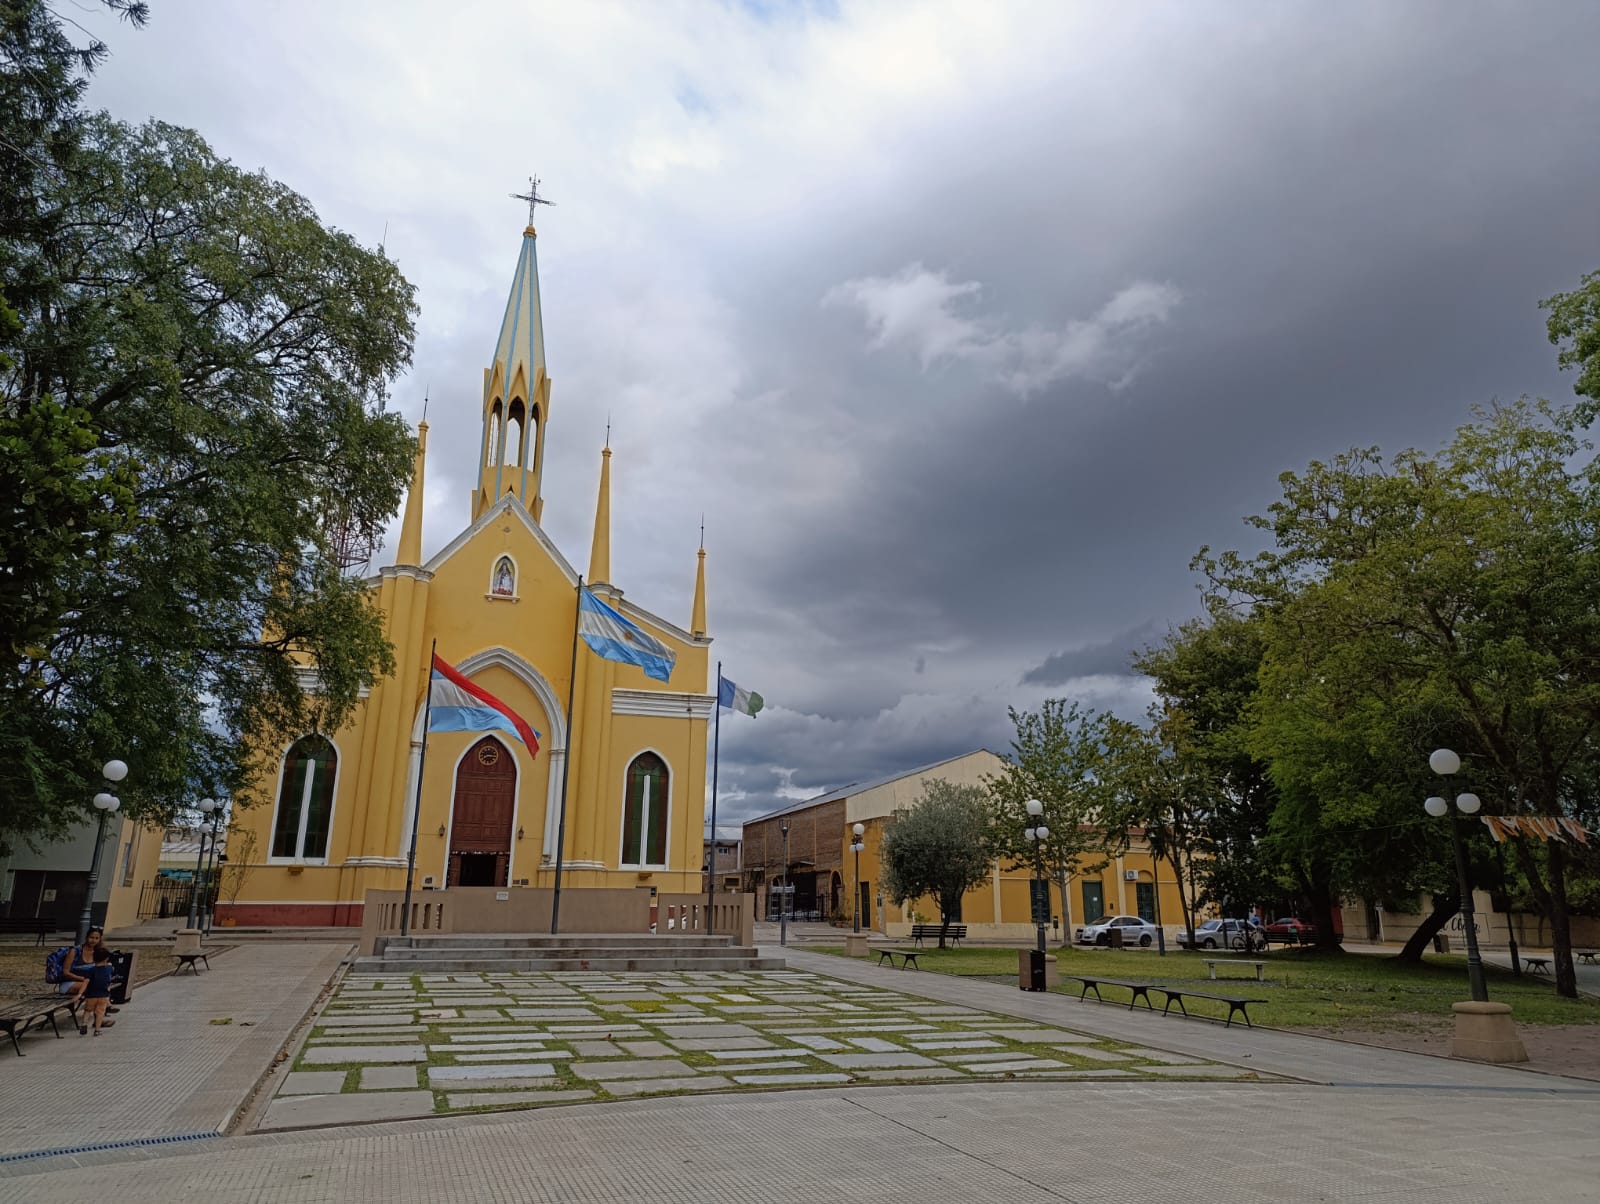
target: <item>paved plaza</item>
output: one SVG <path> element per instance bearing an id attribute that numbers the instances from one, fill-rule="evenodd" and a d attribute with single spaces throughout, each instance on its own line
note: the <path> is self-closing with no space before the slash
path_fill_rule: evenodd
<path id="1" fill-rule="evenodd" d="M 218 1132 L 229 1123 L 352 947 L 348 942 L 245 942 L 212 959 L 210 970 L 169 976 L 140 988 L 101 1038 L 81 1037 L 62 1024 L 63 1040 L 31 1032 L 21 1039 L 26 1056 L 19 1059 L 7 1050 L 0 1074 L 0 1155 L 113 1142 Z"/>
<path id="2" fill-rule="evenodd" d="M 241 946 L 215 959 L 213 971 L 147 985 L 103 1040 L 29 1036 L 0 1076 L 8 1155 L 0 1155 L 0 1204 L 206 1200 L 206 1204 L 452 1204 L 457 1201 L 806 1201 L 861 1198 L 929 1204 L 977 1201 L 1406 1201 L 1600 1201 L 1591 1147 L 1600 1118 L 1600 1087 L 1579 1080 L 1170 1017 L 994 984 L 789 950 L 789 973 L 348 977 L 300 1038 L 293 1036 L 349 946 L 285 941 Z M 247 1116 L 274 1129 L 218 1135 L 288 1042 L 290 1051 Z M 393 1099 L 418 1109 L 420 1119 L 384 1119 Z"/>
<path id="3" fill-rule="evenodd" d="M 906 979 L 854 984 L 807 971 L 685 972 L 663 973 L 474 973 L 350 976 L 324 1011 L 289 1073 L 281 1077 L 260 1127 L 279 1128 L 391 1119 L 487 1107 L 524 1106 L 687 1092 L 978 1078 L 1130 1079 L 1237 1078 L 1252 1072 L 1190 1056 L 1049 1025 L 1030 1024 L 968 1005 L 941 1003 L 886 988 Z"/>

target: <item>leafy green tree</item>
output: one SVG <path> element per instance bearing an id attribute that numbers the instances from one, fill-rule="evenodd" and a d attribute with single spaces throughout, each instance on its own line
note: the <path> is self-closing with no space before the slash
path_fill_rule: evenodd
<path id="1" fill-rule="evenodd" d="M 1168 702 L 1151 705 L 1147 726 L 1112 719 L 1109 726 L 1104 777 L 1114 787 L 1105 825 L 1108 835 L 1120 838 L 1120 849 L 1130 848 L 1136 835 L 1143 838 L 1156 865 L 1165 860 L 1171 866 L 1190 947 L 1194 947 L 1194 913 L 1205 867 L 1214 862 L 1214 847 L 1210 832 L 1210 818 L 1220 793 L 1194 737 L 1192 724 L 1185 713 Z"/>
<path id="2" fill-rule="evenodd" d="M 1070 927 L 1069 883 L 1073 874 L 1097 874 L 1106 864 L 1117 835 L 1108 831 L 1103 817 L 1114 805 L 1114 787 L 1104 776 L 1110 717 L 1062 699 L 1050 699 L 1037 712 L 1008 711 L 1015 730 L 1012 753 L 1001 773 L 984 780 L 994 804 L 996 850 L 1012 867 L 1032 870 L 1040 857 L 1046 875 L 1059 891 L 1064 926 Z M 1041 849 L 1026 840 L 1023 832 L 1031 825 L 1024 805 L 1032 798 L 1042 803 L 1042 819 L 1051 834 Z M 1070 932 L 1063 930 L 1063 941 L 1070 941 Z"/>
<path id="3" fill-rule="evenodd" d="M 1514 814 L 1569 815 L 1594 779 L 1593 733 L 1600 711 L 1600 616 L 1592 602 L 1600 583 L 1597 469 L 1567 415 L 1527 402 L 1482 412 L 1436 457 L 1408 450 L 1387 463 L 1371 448 L 1283 476 L 1284 496 L 1257 524 L 1271 533 L 1275 547 L 1250 560 L 1226 554 L 1208 562 L 1207 572 L 1221 588 L 1254 598 L 1266 618 L 1261 697 L 1282 714 L 1286 705 L 1322 727 L 1265 722 L 1257 751 L 1268 757 L 1285 804 L 1274 816 L 1275 831 L 1293 831 L 1303 853 L 1329 856 L 1328 823 L 1424 830 L 1419 797 L 1438 788 L 1422 779 L 1429 749 L 1448 743 L 1464 756 L 1467 777 L 1457 785 L 1484 795 L 1490 810 Z M 1514 852 L 1538 906 L 1551 923 L 1558 992 L 1573 994 L 1566 851 L 1559 841 L 1537 848 L 1519 840 Z"/>
<path id="4" fill-rule="evenodd" d="M 1589 400 L 1578 406 L 1579 419 L 1586 425 L 1591 424 L 1600 408 L 1600 270 L 1584 275 L 1579 288 L 1547 298 L 1540 306 L 1548 311 L 1547 332 L 1551 343 L 1562 348 L 1557 358 L 1561 367 L 1577 370 L 1578 376 L 1573 391 Z"/>
<path id="5" fill-rule="evenodd" d="M 884 837 L 881 850 L 885 886 L 896 905 L 930 895 L 942 911 L 939 946 L 944 949 L 949 918 L 957 914 L 965 892 L 983 883 L 992 873 L 994 854 L 991 839 L 992 818 L 988 796 L 982 787 L 953 784 L 940 778 L 928 781 L 921 798 L 908 810 L 897 812 Z"/>
<path id="6" fill-rule="evenodd" d="M 388 385 L 411 358 L 414 292 L 391 261 L 322 224 L 308 202 L 280 184 L 220 159 L 197 133 L 155 122 L 136 129 L 78 108 L 84 75 L 104 49 L 74 50 L 46 5 L 20 0 L 1 8 L 0 139 L 13 167 L 0 208 L 0 294 L 16 315 L 0 328 L 0 512 L 6 519 L 0 613 L 7 651 L 0 669 L 0 829 L 14 836 L 54 833 L 83 815 L 96 766 L 113 754 L 131 763 L 122 794 L 131 814 L 167 815 L 198 793 L 236 793 L 254 770 L 246 750 L 343 721 L 363 687 L 392 670 L 392 654 L 366 587 L 342 571 L 328 514 L 359 531 L 375 532 L 396 508 L 409 473 L 414 440 L 399 416 L 383 410 Z M 299 669 L 315 664 L 320 689 L 303 693 Z"/>
<path id="7" fill-rule="evenodd" d="M 1269 899 L 1283 892 L 1281 865 L 1263 842 L 1279 800 L 1267 764 L 1251 750 L 1252 708 L 1257 696 L 1264 644 L 1260 621 L 1246 608 L 1241 612 L 1215 598 L 1206 616 L 1173 628 L 1162 641 L 1143 650 L 1134 660 L 1135 667 L 1150 677 L 1162 710 L 1181 718 L 1181 729 L 1172 733 L 1182 749 L 1186 776 L 1192 783 L 1186 838 L 1207 855 L 1191 859 L 1191 907 L 1208 902 L 1242 904 Z"/>

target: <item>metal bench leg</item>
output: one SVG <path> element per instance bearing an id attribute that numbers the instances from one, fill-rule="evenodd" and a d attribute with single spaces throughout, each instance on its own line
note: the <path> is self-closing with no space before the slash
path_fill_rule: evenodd
<path id="1" fill-rule="evenodd" d="M 6 1030 L 8 1034 L 13 1042 L 15 1052 L 18 1057 L 26 1056 L 20 1048 L 19 1036 L 16 1024 L 11 1024 Z"/>
<path id="2" fill-rule="evenodd" d="M 1225 1027 L 1231 1027 L 1232 1020 L 1236 1012 L 1243 1016 L 1247 1027 L 1253 1027 L 1249 1020 L 1246 1008 L 1242 1005 L 1230 1004 L 1230 1012 Z"/>
<path id="3" fill-rule="evenodd" d="M 57 1039 L 61 1039 L 62 1036 L 57 1025 L 55 1015 L 55 1009 L 49 1012 L 47 1017 L 51 1025 L 53 1032 Z"/>

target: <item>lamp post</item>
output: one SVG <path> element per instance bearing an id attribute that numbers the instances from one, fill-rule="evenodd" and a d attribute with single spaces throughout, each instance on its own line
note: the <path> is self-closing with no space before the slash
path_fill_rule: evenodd
<path id="1" fill-rule="evenodd" d="M 201 913 L 203 930 L 209 936 L 214 912 L 214 902 L 212 896 L 212 885 L 218 857 L 218 832 L 223 812 L 223 804 L 216 802 L 211 817 L 210 847 L 205 860 L 203 908 Z"/>
<path id="2" fill-rule="evenodd" d="M 781 827 L 783 859 L 783 884 L 780 894 L 780 946 L 786 946 L 787 922 L 787 906 L 786 901 L 789 891 L 788 826 L 785 822 Z"/>
<path id="3" fill-rule="evenodd" d="M 202 819 L 201 825 L 197 828 L 199 837 L 188 918 L 188 928 L 193 929 L 198 928 L 199 914 L 199 900 L 203 860 L 206 846 L 205 818 Z M 197 805 L 203 817 L 209 817 L 217 809 L 217 804 L 212 798 L 205 798 Z"/>
<path id="4" fill-rule="evenodd" d="M 1043 804 L 1038 799 L 1030 799 L 1024 804 L 1031 824 L 1024 830 L 1024 838 L 1033 846 L 1035 869 L 1035 884 L 1033 906 L 1037 939 L 1037 950 L 1042 955 L 1046 949 L 1046 919 L 1049 910 L 1047 888 L 1044 884 L 1043 867 L 1043 845 L 1049 834 L 1049 828 L 1042 823 Z"/>
<path id="5" fill-rule="evenodd" d="M 1468 875 L 1465 845 L 1456 816 L 1450 816 L 1450 828 L 1456 864 L 1461 907 L 1467 945 L 1467 967 L 1472 1000 L 1486 1003 L 1488 996 L 1477 940 L 1474 908 Z M 1441 748 L 1433 752 L 1429 759 L 1430 769 L 1447 780 L 1461 769 L 1460 757 L 1451 750 Z M 1464 792 L 1456 796 L 1455 807 L 1461 814 L 1469 816 L 1478 813 L 1482 802 L 1475 794 Z M 1427 814 L 1435 818 L 1442 818 L 1450 814 L 1450 806 L 1444 797 L 1434 796 L 1425 800 L 1424 807 Z"/>
<path id="6" fill-rule="evenodd" d="M 858 822 L 853 825 L 852 830 L 853 840 L 850 847 L 855 855 L 855 897 L 853 906 L 854 922 L 853 929 L 858 935 L 861 931 L 860 906 L 861 902 L 860 855 L 864 847 L 864 825 Z"/>
<path id="7" fill-rule="evenodd" d="M 120 808 L 120 800 L 108 791 L 101 791 L 94 796 L 92 804 L 98 813 L 96 836 L 88 876 L 84 903 L 77 927 L 76 944 L 81 947 L 92 924 L 92 912 L 107 819 Z M 117 758 L 104 763 L 101 775 L 108 785 L 118 783 L 126 777 L 129 767 Z"/>

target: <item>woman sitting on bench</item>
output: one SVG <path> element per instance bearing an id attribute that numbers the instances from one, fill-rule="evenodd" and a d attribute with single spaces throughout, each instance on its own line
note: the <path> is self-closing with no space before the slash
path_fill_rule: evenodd
<path id="1" fill-rule="evenodd" d="M 90 983 L 90 971 L 95 967 L 95 950 L 103 946 L 103 930 L 98 927 L 90 927 L 81 946 L 74 946 L 62 968 L 62 979 L 58 992 L 72 997 L 75 1003 L 81 1000 Z M 101 1026 L 110 1026 L 116 1022 L 111 1020 L 104 1020 Z M 106 1007 L 108 1012 L 119 1011 L 117 1007 Z"/>

